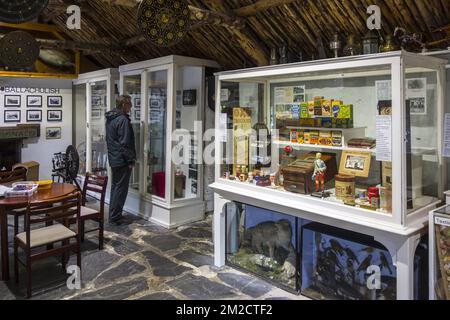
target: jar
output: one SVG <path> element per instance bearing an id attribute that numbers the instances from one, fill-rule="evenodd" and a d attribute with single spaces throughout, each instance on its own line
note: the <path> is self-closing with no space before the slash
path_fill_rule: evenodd
<path id="1" fill-rule="evenodd" d="M 353 205 L 355 205 L 355 177 L 350 175 L 343 175 L 339 174 L 335 176 L 336 199 L 340 200 L 344 202 L 344 204 Z"/>
<path id="2" fill-rule="evenodd" d="M 390 188 L 386 187 L 379 187 L 380 203 L 380 208 L 384 211 L 388 213 L 391 213 L 392 211 L 392 192 Z"/>
<path id="3" fill-rule="evenodd" d="M 368 199 L 370 203 L 373 208 L 379 208 L 380 206 L 380 200 L 379 189 L 376 185 L 375 187 L 369 187 L 368 190 Z"/>

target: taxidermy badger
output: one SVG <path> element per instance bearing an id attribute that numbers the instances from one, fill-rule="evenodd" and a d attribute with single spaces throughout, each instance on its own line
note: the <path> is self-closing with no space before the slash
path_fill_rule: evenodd
<path id="1" fill-rule="evenodd" d="M 275 250 L 276 248 L 281 247 L 289 251 L 291 246 L 292 231 L 290 222 L 287 220 L 280 220 L 277 222 L 270 221 L 261 223 L 245 231 L 244 242 L 245 246 L 251 246 L 254 251 L 260 254 L 264 254 L 264 247 L 269 248 L 269 257 L 273 259 Z"/>

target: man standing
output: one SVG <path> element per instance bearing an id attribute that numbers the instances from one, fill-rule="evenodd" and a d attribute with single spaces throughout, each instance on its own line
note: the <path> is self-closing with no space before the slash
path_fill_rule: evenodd
<path id="1" fill-rule="evenodd" d="M 109 215 L 109 223 L 117 225 L 121 223 L 122 218 L 122 211 L 127 197 L 131 173 L 136 161 L 135 140 L 133 129 L 130 121 L 129 114 L 132 107 L 131 96 L 123 95 L 116 98 L 116 109 L 106 113 L 106 138 L 108 153 L 108 159 L 112 172 L 112 180 Z"/>

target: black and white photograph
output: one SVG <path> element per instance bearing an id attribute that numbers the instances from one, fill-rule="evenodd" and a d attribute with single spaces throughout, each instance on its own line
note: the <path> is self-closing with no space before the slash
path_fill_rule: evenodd
<path id="1" fill-rule="evenodd" d="M 5 110 L 4 115 L 4 122 L 20 122 L 21 120 L 21 114 L 20 110 Z"/>
<path id="2" fill-rule="evenodd" d="M 27 96 L 27 107 L 31 107 L 35 108 L 38 107 L 42 107 L 42 96 L 30 95 L 31 96 Z"/>
<path id="3" fill-rule="evenodd" d="M 141 106 L 141 98 L 135 98 L 134 101 L 134 107 L 136 108 L 140 108 Z"/>
<path id="4" fill-rule="evenodd" d="M 363 157 L 348 155 L 346 161 L 346 166 L 345 164 L 346 169 L 350 169 L 355 170 L 364 171 L 365 167 L 365 160 L 367 160 Z"/>
<path id="5" fill-rule="evenodd" d="M 57 122 L 58 121 L 62 121 L 62 110 L 48 110 L 47 113 L 47 121 L 53 121 Z"/>
<path id="6" fill-rule="evenodd" d="M 413 114 L 426 114 L 426 108 L 425 101 L 426 101 L 424 97 L 418 97 L 416 98 L 411 98 L 407 101 L 409 101 L 410 113 Z"/>
<path id="7" fill-rule="evenodd" d="M 91 101 L 92 107 L 98 107 L 102 106 L 102 97 L 98 95 L 94 96 L 93 95 Z"/>
<path id="8" fill-rule="evenodd" d="M 134 112 L 134 116 L 135 120 L 139 120 L 141 119 L 140 114 L 140 110 L 135 110 Z"/>
<path id="9" fill-rule="evenodd" d="M 47 106 L 50 107 L 62 107 L 62 96 L 48 96 L 47 99 Z"/>
<path id="10" fill-rule="evenodd" d="M 424 78 L 418 78 L 414 79 L 407 79 L 407 88 L 410 90 L 423 90 L 426 86 L 426 79 Z"/>
<path id="11" fill-rule="evenodd" d="M 305 95 L 303 94 L 297 94 L 299 95 L 294 95 L 294 103 L 298 103 L 305 102 Z"/>
<path id="12" fill-rule="evenodd" d="M 46 139 L 48 140 L 61 139 L 61 127 L 47 127 L 46 130 Z"/>
<path id="13" fill-rule="evenodd" d="M 186 106 L 195 106 L 197 102 L 196 95 L 197 91 L 195 89 L 193 90 L 183 90 L 183 105 Z"/>
<path id="14" fill-rule="evenodd" d="M 91 119 L 93 120 L 97 120 L 101 119 L 102 115 L 102 113 L 100 109 L 93 109 L 91 112 Z"/>
<path id="15" fill-rule="evenodd" d="M 42 110 L 27 110 L 27 122 L 41 122 L 42 120 Z"/>
<path id="16" fill-rule="evenodd" d="M 7 107 L 20 107 L 21 105 L 21 96 L 19 95 L 5 95 L 4 98 L 4 106 Z"/>

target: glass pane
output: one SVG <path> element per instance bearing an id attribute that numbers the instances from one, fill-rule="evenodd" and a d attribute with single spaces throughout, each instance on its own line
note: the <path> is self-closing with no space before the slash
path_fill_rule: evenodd
<path id="1" fill-rule="evenodd" d="M 257 83 L 247 82 L 221 82 L 221 103 L 222 107 L 221 124 L 229 129 L 223 151 L 222 178 L 309 196 L 385 214 L 392 214 L 392 193 L 391 164 L 389 154 L 377 153 L 377 141 L 380 148 L 390 144 L 378 138 L 384 127 L 389 141 L 392 129 L 391 119 L 392 99 L 391 65 L 373 68 L 355 68 L 258 79 L 272 82 L 269 86 L 270 99 L 267 104 L 270 110 L 266 118 L 264 114 L 264 86 Z M 265 138 L 266 127 L 271 128 L 270 137 Z"/>
<path id="2" fill-rule="evenodd" d="M 176 162 L 176 167 L 174 183 L 174 199 L 196 198 L 198 194 L 199 173 L 198 156 L 202 154 L 201 151 L 202 146 L 194 134 L 195 122 L 199 120 L 200 114 L 199 114 L 201 99 L 199 90 L 202 84 L 202 67 L 185 67 L 177 67 L 177 77 L 178 81 L 177 86 L 176 109 L 176 131 L 175 135 L 183 146 L 179 154 L 181 160 Z M 187 152 L 189 156 L 184 157 L 184 152 Z"/>
<path id="3" fill-rule="evenodd" d="M 163 198 L 166 198 L 165 189 L 165 180 L 166 156 L 165 152 L 166 146 L 166 129 L 167 107 L 167 81 L 168 73 L 166 69 L 161 71 L 151 72 L 148 75 L 148 97 L 149 101 L 148 124 L 149 139 L 148 143 L 149 147 L 148 162 L 147 193 Z"/>
<path id="4" fill-rule="evenodd" d="M 90 123 L 91 131 L 92 155 L 92 167 L 91 171 L 96 174 L 105 175 L 107 174 L 107 152 L 105 136 L 105 114 L 107 110 L 107 81 L 100 81 L 95 83 L 91 83 L 91 119 Z"/>
<path id="5" fill-rule="evenodd" d="M 135 137 L 135 143 L 136 153 L 138 157 L 137 161 L 132 173 L 130 181 L 130 188 L 137 190 L 139 190 L 140 170 L 140 164 L 141 160 L 140 155 L 142 154 L 141 149 L 140 132 L 141 110 L 141 75 L 133 75 L 131 76 L 125 76 L 124 81 L 124 91 L 123 91 L 125 95 L 130 95 L 132 100 L 132 108 L 130 113 L 131 123 L 134 131 Z"/>
<path id="6" fill-rule="evenodd" d="M 434 70 L 407 68 L 406 73 L 405 95 L 406 103 L 406 132 L 407 196 L 407 208 L 409 213 L 437 201 L 439 196 L 441 170 L 438 155 L 438 143 L 437 138 L 438 134 L 437 87 L 437 74 Z"/>
<path id="7" fill-rule="evenodd" d="M 74 85 L 74 106 L 73 110 L 74 116 L 73 115 L 74 127 L 74 145 L 78 152 L 80 161 L 79 172 L 80 175 L 84 175 L 86 172 L 86 121 L 87 123 L 86 114 L 86 84 Z"/>

